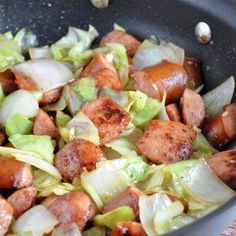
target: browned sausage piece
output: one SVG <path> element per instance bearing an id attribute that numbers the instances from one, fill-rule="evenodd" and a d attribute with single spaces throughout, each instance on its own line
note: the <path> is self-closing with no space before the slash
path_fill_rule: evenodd
<path id="1" fill-rule="evenodd" d="M 17 218 L 31 207 L 34 203 L 36 199 L 37 195 L 37 189 L 34 187 L 30 186 L 30 187 L 23 188 L 19 190 L 16 191 L 8 197 L 7 201 L 10 203 L 14 210 L 14 217 Z"/>
<path id="2" fill-rule="evenodd" d="M 141 224 L 136 222 L 127 221 L 125 222 L 119 222 L 113 229 L 110 235 L 111 236 L 128 236 L 126 235 L 133 236 L 147 236 L 147 235 L 144 230 Z"/>
<path id="3" fill-rule="evenodd" d="M 112 88 L 110 89 L 118 90 L 122 90 L 122 86 L 120 81 L 119 76 L 113 64 L 107 61 L 104 55 L 102 54 L 97 54 L 82 72 L 80 75 L 80 78 L 89 76 L 93 77 L 96 81 L 96 85 L 99 90 L 105 86 Z"/>
<path id="4" fill-rule="evenodd" d="M 57 168 L 62 175 L 65 180 L 72 180 L 76 177 L 80 177 L 80 175 L 86 168 L 89 172 L 90 171 L 96 168 L 96 162 L 106 160 L 105 155 L 100 147 L 89 141 L 82 139 L 75 139 L 70 143 L 65 146 L 58 152 L 57 153 L 55 159 L 55 164 Z"/>
<path id="5" fill-rule="evenodd" d="M 176 102 L 180 99 L 187 85 L 187 75 L 182 66 L 178 64 L 166 61 L 163 61 L 161 64 L 155 65 L 147 68 L 142 71 L 135 71 L 131 76 L 135 81 L 134 85 L 135 89 L 139 90 L 147 94 L 147 95 L 155 98 L 161 100 L 165 91 L 166 91 L 167 95 L 166 100 L 167 103 Z"/>
<path id="6" fill-rule="evenodd" d="M 8 231 L 10 225 L 13 219 L 13 209 L 11 205 L 0 195 L 0 236 L 4 236 Z"/>
<path id="7" fill-rule="evenodd" d="M 97 99 L 89 103 L 86 103 L 82 110 L 93 122 L 97 128 L 99 133 L 100 138 L 100 142 L 101 144 L 108 143 L 112 140 L 116 138 L 119 134 L 121 134 L 129 123 L 130 119 L 128 113 L 123 110 L 120 106 L 113 101 L 110 97 L 105 96 Z"/>
<path id="8" fill-rule="evenodd" d="M 139 41 L 131 35 L 125 32 L 114 30 L 105 35 L 102 39 L 100 43 L 100 47 L 106 46 L 104 45 L 107 43 L 118 43 L 123 44 L 126 49 L 128 56 L 133 57 L 133 56 L 136 52 L 141 42 Z"/>
<path id="9" fill-rule="evenodd" d="M 166 109 L 167 114 L 171 122 L 172 121 L 181 122 L 181 115 L 179 110 L 176 104 L 172 103 L 174 104 L 170 104 L 165 107 Z"/>
<path id="10" fill-rule="evenodd" d="M 83 230 L 87 222 L 89 221 L 95 216 L 96 212 L 96 207 L 89 196 L 86 193 L 78 191 L 76 192 L 67 193 L 61 196 L 55 196 L 47 198 L 42 204 L 43 205 L 54 214 L 59 221 L 61 225 L 64 225 L 72 223 L 76 223 L 80 231 L 84 231 Z"/>
<path id="11" fill-rule="evenodd" d="M 218 177 L 226 184 L 233 189 L 236 190 L 236 149 L 232 150 L 222 152 L 215 154 L 208 158 L 206 158 L 206 160 L 209 166 Z"/>
<path id="12" fill-rule="evenodd" d="M 0 72 L 0 83 L 2 86 L 4 93 L 4 94 L 8 94 L 16 90 L 17 90 L 17 86 L 15 82 L 15 78 L 13 73 L 9 70 L 7 70 L 3 72 Z"/>
<path id="13" fill-rule="evenodd" d="M 203 84 L 202 79 L 201 67 L 200 62 L 198 59 L 191 57 L 185 57 L 184 61 L 184 65 L 183 66 L 188 76 L 188 81 L 192 86 L 193 84 L 193 88 L 197 88 Z"/>
<path id="14" fill-rule="evenodd" d="M 191 90 L 186 88 L 181 99 L 181 108 L 183 120 L 186 125 L 192 126 L 196 125 L 194 126 L 200 127 L 205 117 L 205 107 L 204 102 L 201 96 L 197 93 Z"/>
<path id="15" fill-rule="evenodd" d="M 35 118 L 33 129 L 33 134 L 36 135 L 47 135 L 51 137 L 53 139 L 57 140 L 59 136 L 59 134 L 58 130 L 53 121 L 47 113 L 41 109 L 39 109 L 39 111 L 36 117 Z"/>
<path id="16" fill-rule="evenodd" d="M 40 101 L 40 105 L 43 106 L 49 105 L 54 103 L 58 101 L 60 98 L 62 94 L 62 90 L 61 88 L 57 88 L 50 91 L 46 91 L 48 92 L 44 93 L 42 99 Z"/>
<path id="17" fill-rule="evenodd" d="M 219 114 L 207 123 L 204 128 L 204 134 L 209 142 L 210 143 L 214 146 L 216 147 L 220 147 L 225 144 L 232 140 L 236 135 L 236 103 L 233 103 L 227 106 L 226 106 L 223 112 Z"/>
<path id="18" fill-rule="evenodd" d="M 141 191 L 134 187 L 130 187 L 127 189 L 122 193 L 115 199 L 110 203 L 103 208 L 102 213 L 106 213 L 115 209 L 119 207 L 127 205 L 131 207 L 137 217 L 139 214 L 139 198 L 142 193 Z"/>
<path id="19" fill-rule="evenodd" d="M 32 170 L 31 166 L 25 163 L 16 160 L 4 158 L 5 157 L 0 156 L 0 177 L 1 175 L 0 182 L 0 189 L 8 189 L 17 188 L 17 189 L 21 188 L 26 187 L 32 184 L 33 178 Z"/>
<path id="20" fill-rule="evenodd" d="M 166 163 L 172 163 L 188 159 L 192 151 L 192 146 L 194 139 L 195 141 L 196 134 L 191 127 L 185 125 L 179 122 L 159 120 L 154 120 L 150 122 L 148 127 L 145 131 L 141 139 L 138 141 L 137 146 L 140 152 L 145 155 L 148 159 L 157 164 Z"/>

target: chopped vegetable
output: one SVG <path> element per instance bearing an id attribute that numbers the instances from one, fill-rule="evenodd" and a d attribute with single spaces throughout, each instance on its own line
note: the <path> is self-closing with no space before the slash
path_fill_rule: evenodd
<path id="1" fill-rule="evenodd" d="M 21 233 L 29 231 L 32 232 L 33 236 L 41 236 L 44 234 L 48 233 L 53 230 L 54 227 L 59 223 L 55 216 L 48 210 L 43 206 L 42 205 L 38 205 L 31 208 L 31 209 L 27 211 L 16 220 L 12 228 L 14 233 Z"/>
<path id="2" fill-rule="evenodd" d="M 17 90 L 6 97 L 3 101 L 0 107 L 0 123 L 4 125 L 9 117 L 17 113 L 19 113 L 23 115 L 28 118 L 31 118 L 36 116 L 38 112 L 39 107 L 37 102 L 33 95 L 29 92 L 25 90 Z"/>
<path id="3" fill-rule="evenodd" d="M 79 112 L 67 123 L 66 127 L 69 131 L 70 135 L 70 140 L 74 139 L 75 138 L 80 138 L 88 140 L 98 145 L 100 141 L 98 131 L 96 127 L 93 123 L 83 112 Z"/>
<path id="4" fill-rule="evenodd" d="M 93 227 L 87 230 L 82 233 L 82 236 L 106 236 L 106 233 L 105 228 L 97 226 L 96 226 L 94 227 Z"/>
<path id="5" fill-rule="evenodd" d="M 95 6 L 97 8 L 104 8 L 108 6 L 109 2 L 109 0 L 90 0 L 90 1 L 94 7 Z"/>
<path id="6" fill-rule="evenodd" d="M 133 221 L 135 220 L 135 216 L 133 211 L 131 207 L 127 206 L 122 206 L 102 215 L 100 214 L 96 216 L 95 216 L 94 220 L 95 224 L 101 226 L 105 226 L 111 229 L 116 226 L 116 224 L 122 221 Z"/>
<path id="7" fill-rule="evenodd" d="M 22 135 L 26 134 L 30 134 L 32 130 L 33 126 L 33 125 L 32 121 L 31 121 L 23 115 L 19 113 L 15 113 L 7 119 L 5 127 L 6 131 L 6 133 L 8 136 L 9 137 L 15 134 L 22 134 Z"/>
<path id="8" fill-rule="evenodd" d="M 74 222 L 73 224 L 65 225 L 66 226 L 61 226 L 57 228 L 52 232 L 52 236 L 81 236 L 81 234 L 79 230 L 77 225 Z"/>
<path id="9" fill-rule="evenodd" d="M 75 82 L 74 81 L 73 87 L 74 91 L 83 98 L 83 100 L 87 101 L 91 101 L 95 99 L 96 99 L 97 90 L 96 89 L 96 83 L 94 79 L 89 77 L 85 77 L 80 79 Z"/>
<path id="10" fill-rule="evenodd" d="M 204 95 L 203 94 L 203 99 L 205 104 L 206 112 L 207 113 L 209 117 L 213 117 L 217 114 L 221 112 L 226 105 L 230 104 L 231 101 L 234 93 L 235 87 L 235 80 L 233 76 L 231 76 L 217 87 L 210 91 Z"/>
<path id="11" fill-rule="evenodd" d="M 41 158 L 50 163 L 53 163 L 54 155 L 53 156 L 54 148 L 54 144 L 50 137 L 45 135 L 44 136 L 36 135 L 27 135 L 15 134 L 9 138 L 9 140 L 14 147 L 21 150 L 28 151 L 36 153 L 41 156 Z"/>
<path id="12" fill-rule="evenodd" d="M 63 112 L 59 110 L 58 110 L 56 114 L 56 124 L 60 127 L 65 127 L 70 120 L 71 120 L 71 117 Z"/>

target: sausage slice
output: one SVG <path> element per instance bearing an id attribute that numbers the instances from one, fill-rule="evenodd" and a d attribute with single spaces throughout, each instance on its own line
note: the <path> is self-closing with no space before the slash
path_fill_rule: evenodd
<path id="1" fill-rule="evenodd" d="M 62 226 L 65 225 L 72 223 L 76 223 L 80 231 L 84 231 L 83 230 L 87 222 L 89 221 L 95 216 L 96 212 L 96 207 L 89 196 L 86 193 L 78 191 L 76 192 L 67 193 L 61 196 L 55 196 L 47 198 L 43 201 L 42 205 L 44 205 L 47 209 L 51 211 L 59 221 Z"/>
<path id="2" fill-rule="evenodd" d="M 2 86 L 4 93 L 4 94 L 8 94 L 16 90 L 17 90 L 17 86 L 15 82 L 15 78 L 13 73 L 9 70 L 7 70 L 3 72 L 0 72 L 0 83 Z"/>
<path id="3" fill-rule="evenodd" d="M 167 114 L 171 122 L 172 121 L 181 122 L 181 115 L 179 110 L 176 104 L 172 103 L 173 104 L 170 104 L 165 107 L 166 109 Z"/>
<path id="4" fill-rule="evenodd" d="M 102 39 L 100 43 L 100 47 L 106 46 L 104 45 L 107 43 L 118 43 L 123 44 L 126 49 L 128 56 L 133 57 L 133 56 L 136 52 L 141 42 L 131 35 L 125 32 L 114 30 L 105 35 Z"/>
<path id="5" fill-rule="evenodd" d="M 188 159 L 192 151 L 192 144 L 195 139 L 196 135 L 192 128 L 183 124 L 179 122 L 159 120 L 154 120 L 150 122 L 148 127 L 141 138 L 137 143 L 137 146 L 140 152 L 146 156 L 149 160 L 157 164 L 168 163 L 172 163 Z"/>
<path id="6" fill-rule="evenodd" d="M 122 90 L 122 86 L 120 81 L 119 76 L 113 64 L 107 61 L 104 55 L 102 54 L 97 54 L 82 72 L 80 75 L 80 78 L 90 76 L 94 78 L 95 79 L 97 88 L 100 89 L 106 86 L 112 89 L 117 90 Z"/>
<path id="7" fill-rule="evenodd" d="M 43 106 L 49 105 L 54 103 L 58 101 L 60 98 L 62 94 L 62 90 L 61 88 L 58 88 L 51 90 L 44 93 L 42 99 L 40 101 L 40 105 Z"/>
<path id="8" fill-rule="evenodd" d="M 218 177 L 226 184 L 233 189 L 236 190 L 236 149 L 233 150 L 222 152 L 215 154 L 208 158 L 206 160 L 209 166 Z"/>
<path id="9" fill-rule="evenodd" d="M 80 175 L 86 168 L 89 172 L 90 171 L 96 168 L 96 162 L 106 160 L 105 155 L 100 147 L 97 146 L 93 143 L 89 141 L 82 139 L 75 139 L 70 143 L 65 146 L 58 152 L 57 153 L 55 157 L 55 164 L 57 168 L 62 175 L 65 180 L 72 180 L 76 177 L 80 177 Z"/>
<path id="10" fill-rule="evenodd" d="M 36 199 L 37 195 L 37 190 L 35 187 L 31 186 L 29 187 L 23 188 L 19 190 L 16 191 L 8 197 L 7 201 L 10 203 L 14 210 L 14 217 L 17 218 L 31 207 L 34 203 Z"/>
<path id="11" fill-rule="evenodd" d="M 127 205 L 131 207 L 137 217 L 139 214 L 139 198 L 142 193 L 141 191 L 134 187 L 130 187 L 122 193 L 115 199 L 110 203 L 103 208 L 102 213 L 106 213 L 115 209 L 119 207 Z"/>
<path id="12" fill-rule="evenodd" d="M 33 178 L 32 170 L 31 166 L 25 163 L 16 160 L 4 158 L 5 157 L 0 156 L 0 177 L 1 175 L 0 182 L 0 189 L 8 189 L 17 188 L 17 189 L 21 188 L 26 187 L 32 184 Z"/>
<path id="13" fill-rule="evenodd" d="M 176 102 L 180 99 L 187 85 L 187 75 L 183 67 L 178 64 L 167 61 L 163 61 L 161 64 L 155 65 L 147 68 L 142 71 L 135 71 L 131 76 L 134 80 L 134 86 L 136 90 L 139 90 L 145 93 L 149 96 L 153 97 L 159 100 L 163 97 L 165 90 L 167 94 L 166 101 L 167 103 Z"/>
<path id="14" fill-rule="evenodd" d="M 186 125 L 192 126 L 196 125 L 194 126 L 200 127 L 204 119 L 205 115 L 205 109 L 204 102 L 201 96 L 197 93 L 187 88 L 186 88 L 181 99 L 181 107 L 183 120 Z"/>
<path id="15" fill-rule="evenodd" d="M 11 205 L 0 195 L 0 236 L 5 236 L 8 231 L 10 225 L 13 219 L 13 209 Z"/>
<path id="16" fill-rule="evenodd" d="M 113 229 L 111 234 L 109 235 L 112 236 L 125 236 L 129 235 L 130 236 L 147 236 L 147 235 L 144 230 L 141 224 L 136 222 L 127 221 L 125 222 L 121 222 L 117 223 L 117 224 Z"/>
<path id="17" fill-rule="evenodd" d="M 209 143 L 215 147 L 220 147 L 232 140 L 236 135 L 236 103 L 229 104 L 231 105 L 226 106 L 223 112 L 219 114 L 207 123 L 204 127 L 204 134 L 209 142 Z"/>
<path id="18" fill-rule="evenodd" d="M 188 76 L 188 83 L 194 87 L 192 88 L 197 88 L 203 84 L 202 77 L 200 61 L 196 58 L 190 57 L 185 57 L 184 61 L 184 65 L 183 66 Z"/>
<path id="19" fill-rule="evenodd" d="M 57 128 L 53 121 L 50 117 L 44 110 L 40 109 L 36 117 L 35 118 L 33 129 L 33 134 L 36 135 L 47 135 L 51 137 L 53 139 L 57 140 L 59 136 L 59 133 Z"/>
<path id="20" fill-rule="evenodd" d="M 116 138 L 119 134 L 121 134 L 128 125 L 130 120 L 128 113 L 123 110 L 120 106 L 113 101 L 110 97 L 105 96 L 97 99 L 89 103 L 86 103 L 82 110 L 93 122 L 97 128 L 99 133 L 100 138 L 100 142 L 101 144 L 108 143 L 112 140 Z"/>

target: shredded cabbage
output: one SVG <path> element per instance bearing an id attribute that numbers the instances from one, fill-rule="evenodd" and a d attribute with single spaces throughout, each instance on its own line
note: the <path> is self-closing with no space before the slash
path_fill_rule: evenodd
<path id="1" fill-rule="evenodd" d="M 69 131 L 70 136 L 70 140 L 72 140 L 75 138 L 80 138 L 88 140 L 98 145 L 100 141 L 98 131 L 96 127 L 92 121 L 82 112 L 78 112 L 67 124 L 66 127 Z"/>
<path id="2" fill-rule="evenodd" d="M 58 127 L 65 127 L 70 120 L 71 120 L 71 117 L 63 112 L 58 110 L 56 114 L 56 123 Z"/>
<path id="3" fill-rule="evenodd" d="M 115 227 L 117 223 L 124 221 L 133 221 L 135 220 L 135 216 L 133 211 L 131 207 L 127 206 L 123 206 L 113 210 L 102 215 L 100 214 L 95 216 L 94 220 L 95 224 L 101 226 L 105 226 L 111 229 Z"/>
<path id="4" fill-rule="evenodd" d="M 42 159 L 50 163 L 53 163 L 54 157 L 54 153 L 53 155 L 54 149 L 54 143 L 50 136 L 42 135 L 27 135 L 15 134 L 9 138 L 9 140 L 14 147 L 21 150 L 28 151 L 35 153 L 41 156 L 41 160 Z"/>
<path id="5" fill-rule="evenodd" d="M 72 87 L 77 94 L 85 101 L 91 101 L 96 99 L 97 95 L 96 82 L 93 78 L 89 77 L 85 77 L 78 80 L 73 83 Z"/>
<path id="6" fill-rule="evenodd" d="M 106 236 L 106 231 L 104 227 L 94 226 L 96 227 L 93 227 L 87 230 L 82 233 L 82 236 Z"/>
<path id="7" fill-rule="evenodd" d="M 33 122 L 28 119 L 28 118 L 23 115 L 19 113 L 15 113 L 7 119 L 5 127 L 6 133 L 8 136 L 9 137 L 16 134 L 22 134 L 22 135 L 26 134 L 30 134 L 32 130 L 33 126 Z"/>

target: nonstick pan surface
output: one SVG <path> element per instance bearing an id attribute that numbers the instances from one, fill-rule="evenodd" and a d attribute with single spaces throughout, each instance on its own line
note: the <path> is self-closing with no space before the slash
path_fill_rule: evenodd
<path id="1" fill-rule="evenodd" d="M 202 68 L 206 85 L 205 91 L 215 87 L 231 75 L 236 76 L 236 1 L 230 0 L 118 0 L 113 0 L 108 8 L 100 10 L 93 7 L 88 0 L 0 0 L 0 31 L 5 31 L 9 30 L 16 31 L 23 27 L 30 29 L 37 34 L 41 45 L 52 43 L 67 32 L 67 26 L 75 26 L 81 28 L 87 28 L 89 24 L 94 25 L 102 35 L 112 29 L 114 21 L 124 27 L 127 31 L 141 39 L 154 35 L 164 40 L 171 41 L 184 48 L 187 55 L 199 58 L 202 62 Z M 167 235 L 184 236 L 217 236 L 226 228 L 229 223 L 236 219 L 236 197 L 216 211 L 192 224 Z M 209 24 L 213 33 L 213 39 L 211 43 L 207 45 L 200 44 L 195 38 L 194 33 L 194 27 L 199 21 L 203 21 Z M 226 149 L 236 147 L 236 139 L 226 147 Z M 236 101 L 236 93 L 233 100 Z"/>

